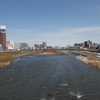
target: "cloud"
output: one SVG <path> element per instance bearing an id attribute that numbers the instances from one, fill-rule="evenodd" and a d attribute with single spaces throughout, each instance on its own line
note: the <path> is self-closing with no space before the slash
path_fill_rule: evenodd
<path id="1" fill-rule="evenodd" d="M 75 28 L 67 29 L 66 31 L 70 34 L 78 33 L 83 32 L 96 31 L 100 31 L 100 27 L 90 27 L 86 28 Z"/>
<path id="2" fill-rule="evenodd" d="M 38 34 L 41 38 L 42 36 L 41 40 L 49 41 L 48 42 L 48 43 L 53 45 L 57 45 L 57 44 L 61 46 L 62 44 L 63 46 L 68 44 L 73 45 L 75 43 L 81 43 L 87 40 L 92 40 L 93 42 L 97 42 L 98 44 L 99 41 L 98 36 L 99 38 L 100 32 L 100 27 L 88 27 L 86 28 L 72 28 L 63 30 L 58 32 L 54 32 L 48 33 Z M 97 38 L 98 40 L 94 40 Z"/>
<path id="3" fill-rule="evenodd" d="M 26 41 L 26 43 L 30 43 L 34 40 L 35 40 L 37 44 L 41 44 L 43 42 L 47 42 L 48 45 L 55 46 L 62 46 L 73 45 L 75 43 L 81 43 L 87 40 L 91 40 L 91 41 L 99 43 L 99 39 L 100 40 L 98 37 L 100 37 L 100 27 L 84 27 L 82 28 L 67 28 L 63 30 L 59 30 L 55 32 L 44 32 L 46 33 L 42 32 L 44 33 L 40 32 L 41 33 L 32 32 L 32 30 L 28 31 L 29 30 L 25 30 L 19 29 L 21 30 L 17 29 L 19 30 L 12 29 L 16 32 L 13 33 L 15 33 L 15 37 L 12 37 L 14 35 L 10 34 L 8 35 L 10 38 L 10 35 L 15 41 L 17 37 L 18 40 L 16 41 Z M 18 33 L 22 33 L 22 35 L 20 35 L 20 37 L 16 34 L 20 34 Z"/>
<path id="4" fill-rule="evenodd" d="M 29 30 L 24 29 L 8 29 L 8 31 L 12 31 L 21 32 L 25 32 Z"/>
<path id="5" fill-rule="evenodd" d="M 78 28 L 75 30 L 81 31 L 79 32 L 86 31 L 91 31 L 96 30 L 100 30 L 100 27 L 91 27 L 87 28 Z"/>
<path id="6" fill-rule="evenodd" d="M 35 33 L 34 35 L 34 33 L 30 35 L 39 36 L 42 38 L 42 37 L 45 38 L 45 37 L 48 38 L 56 38 L 69 37 L 82 37 L 84 32 L 84 34 L 86 34 L 90 32 L 94 34 L 97 34 L 95 33 L 99 34 L 100 32 L 100 27 L 90 27 L 86 28 L 73 28 L 62 30 L 55 32 L 53 32 L 41 33 L 37 34 Z"/>

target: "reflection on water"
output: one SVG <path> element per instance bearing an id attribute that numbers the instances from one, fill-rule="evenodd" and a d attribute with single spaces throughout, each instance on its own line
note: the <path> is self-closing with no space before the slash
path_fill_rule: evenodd
<path id="1" fill-rule="evenodd" d="M 0 69 L 0 100 L 99 100 L 100 98 L 100 93 L 99 95 L 100 87 L 100 78 L 99 80 L 100 74 L 100 70 L 99 70 L 84 63 L 78 60 L 77 60 L 75 55 L 64 55 L 60 54 L 58 55 L 36 55 L 38 56 L 30 55 L 18 58 L 13 62 L 9 65 Z M 50 94 L 51 92 L 51 95 L 47 95 Z"/>

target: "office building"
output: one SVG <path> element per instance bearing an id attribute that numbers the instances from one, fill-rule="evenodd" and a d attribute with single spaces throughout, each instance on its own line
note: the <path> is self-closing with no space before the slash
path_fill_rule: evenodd
<path id="1" fill-rule="evenodd" d="M 0 44 L 2 45 L 2 49 L 5 50 L 6 50 L 6 33 L 0 33 Z"/>
<path id="2" fill-rule="evenodd" d="M 20 46 L 20 43 L 18 42 L 14 42 L 14 48 L 15 50 L 19 50 Z"/>
<path id="3" fill-rule="evenodd" d="M 42 48 L 45 49 L 46 49 L 46 42 L 43 42 L 42 44 Z"/>
<path id="4" fill-rule="evenodd" d="M 26 43 L 20 43 L 20 49 L 28 49 L 28 44 Z"/>
<path id="5" fill-rule="evenodd" d="M 35 44 L 35 49 L 42 49 L 42 45 L 40 44 Z"/>

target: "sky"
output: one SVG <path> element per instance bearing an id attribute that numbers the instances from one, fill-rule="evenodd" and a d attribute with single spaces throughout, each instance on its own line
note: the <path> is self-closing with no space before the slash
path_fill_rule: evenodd
<path id="1" fill-rule="evenodd" d="M 100 0 L 0 0 L 0 25 L 5 25 L 6 27 L 6 35 L 7 40 L 15 41 L 20 42 L 25 42 L 29 44 L 31 46 L 34 44 L 32 43 L 41 44 L 42 42 L 46 42 L 48 46 L 59 46 L 61 47 L 69 45 L 73 46 L 75 42 L 76 43 L 81 43 L 85 41 L 90 40 L 93 42 L 98 43 L 100 42 Z"/>

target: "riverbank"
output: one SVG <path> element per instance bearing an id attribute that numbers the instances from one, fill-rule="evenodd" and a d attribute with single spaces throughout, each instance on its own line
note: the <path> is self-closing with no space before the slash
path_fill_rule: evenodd
<path id="1" fill-rule="evenodd" d="M 83 62 L 97 68 L 100 69 L 100 58 L 98 58 L 95 56 L 91 56 L 91 55 L 86 57 L 84 56 L 79 55 L 78 57 L 77 55 L 77 59 L 78 59 Z"/>
<path id="2" fill-rule="evenodd" d="M 10 52 L 0 52 L 0 67 L 3 67 L 9 65 L 15 58 L 27 55 L 34 53 L 34 51 L 12 51 Z"/>
<path id="3" fill-rule="evenodd" d="M 76 58 L 85 63 L 92 66 L 97 68 L 100 69 L 100 53 L 87 51 L 71 51 L 71 53 L 80 55 L 76 57 Z"/>
<path id="4" fill-rule="evenodd" d="M 42 55 L 47 54 L 55 54 L 59 53 L 59 50 L 54 50 L 56 49 L 52 50 L 44 50 L 40 51 L 42 50 L 38 51 L 35 51 L 35 52 L 31 50 L 32 51 L 27 50 L 29 51 L 13 51 L 9 52 L 11 51 L 7 52 L 0 52 L 0 67 L 3 67 L 9 65 L 15 58 L 27 55 L 35 53 L 38 53 Z M 10 59 L 9 60 L 9 58 L 10 58 Z"/>

